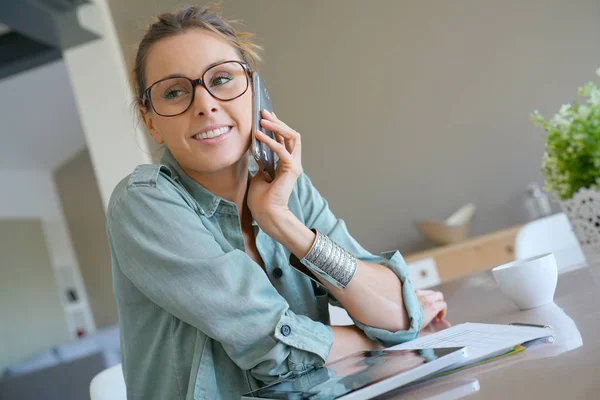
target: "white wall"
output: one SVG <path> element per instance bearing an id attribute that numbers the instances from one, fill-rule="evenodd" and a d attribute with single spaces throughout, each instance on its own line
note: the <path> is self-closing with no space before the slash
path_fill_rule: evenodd
<path id="1" fill-rule="evenodd" d="M 72 276 L 83 306 L 82 310 L 85 317 L 85 326 L 89 332 L 95 329 L 91 312 L 89 308 L 87 296 L 81 277 L 65 218 L 51 172 L 27 170 L 15 170 L 1 169 L 0 174 L 0 185 L 3 189 L 0 198 L 0 219 L 29 218 L 40 218 L 51 259 L 57 289 L 64 307 L 69 331 L 71 335 L 75 334 L 74 320 L 70 317 L 65 297 L 61 289 L 61 276 Z"/>
<path id="2" fill-rule="evenodd" d="M 0 132 L 0 169 L 52 170 L 86 147 L 85 141 L 65 65 L 62 60 L 58 60 L 14 75 L 0 81 L 0 119 L 1 123 Z"/>
<path id="3" fill-rule="evenodd" d="M 81 25 L 99 34 L 102 38 L 68 50 L 63 54 L 73 89 L 74 96 L 105 208 L 116 184 L 140 164 L 151 163 L 151 156 L 148 144 L 135 121 L 131 111 L 132 97 L 129 89 L 127 69 L 105 1 L 98 0 L 79 8 L 79 18 Z"/>

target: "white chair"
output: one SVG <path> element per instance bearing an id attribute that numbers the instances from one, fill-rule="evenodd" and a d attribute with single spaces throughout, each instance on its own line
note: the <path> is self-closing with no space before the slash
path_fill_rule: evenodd
<path id="1" fill-rule="evenodd" d="M 90 386 L 90 394 L 91 400 L 126 400 L 126 388 L 121 363 L 105 370 L 96 375 L 92 380 Z"/>
<path id="2" fill-rule="evenodd" d="M 560 213 L 536 220 L 526 224 L 517 234 L 515 241 L 515 259 L 520 260 L 551 252 L 555 254 L 559 272 L 562 272 L 571 267 L 585 264 L 586 260 L 582 250 L 569 222 L 568 217 L 563 213 Z"/>

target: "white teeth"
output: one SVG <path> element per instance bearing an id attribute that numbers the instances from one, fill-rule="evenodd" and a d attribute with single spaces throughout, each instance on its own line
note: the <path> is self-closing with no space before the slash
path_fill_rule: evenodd
<path id="1" fill-rule="evenodd" d="M 202 139 L 213 138 L 219 136 L 223 134 L 229 130 L 229 127 L 222 127 L 217 129 L 208 131 L 194 136 L 195 139 Z"/>

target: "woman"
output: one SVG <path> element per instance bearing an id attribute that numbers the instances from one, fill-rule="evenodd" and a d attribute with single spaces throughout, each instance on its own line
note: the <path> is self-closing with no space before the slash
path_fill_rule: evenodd
<path id="1" fill-rule="evenodd" d="M 262 112 L 261 126 L 276 133 L 277 141 L 259 132 L 256 137 L 274 150 L 279 159 L 274 182 L 268 183 L 249 155 L 252 115 L 252 89 L 248 76 L 257 63 L 256 46 L 212 10 L 191 7 L 172 14 L 163 14 L 150 26 L 138 48 L 133 77 L 140 114 L 154 141 L 167 147 L 160 165 L 140 166 L 114 189 L 107 215 L 107 228 L 112 255 L 114 287 L 121 326 L 122 360 L 129 399 L 232 399 L 275 379 L 317 367 L 330 360 L 364 349 L 377 349 L 413 339 L 421 327 L 445 315 L 446 306 L 440 293 L 427 291 L 416 295 L 410 284 L 406 266 L 399 252 L 386 252 L 377 257 L 366 251 L 350 236 L 343 221 L 337 220 L 301 168 L 301 136 L 272 113 Z M 355 327 L 329 326 L 328 300 L 344 307 L 355 321 Z"/>

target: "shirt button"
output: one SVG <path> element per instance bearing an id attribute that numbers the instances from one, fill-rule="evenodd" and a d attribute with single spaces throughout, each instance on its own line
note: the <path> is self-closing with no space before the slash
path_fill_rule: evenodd
<path id="1" fill-rule="evenodd" d="M 283 273 L 282 269 L 278 267 L 274 269 L 272 273 L 274 277 L 278 279 L 282 277 Z"/>
<path id="2" fill-rule="evenodd" d="M 287 337 L 288 336 L 290 335 L 291 331 L 291 329 L 289 325 L 283 325 L 280 330 L 282 335 Z"/>

